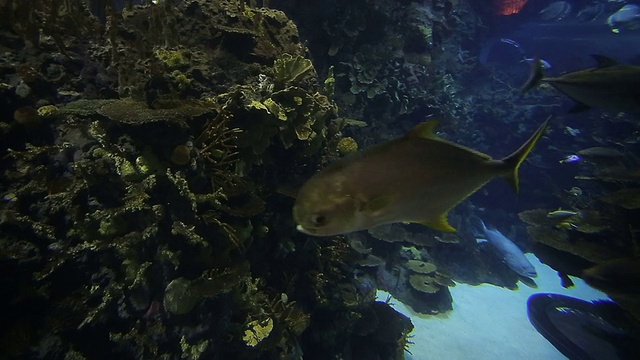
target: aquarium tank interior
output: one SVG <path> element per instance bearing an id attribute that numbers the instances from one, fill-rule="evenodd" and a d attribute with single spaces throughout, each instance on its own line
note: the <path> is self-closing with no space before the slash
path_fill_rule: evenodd
<path id="1" fill-rule="evenodd" d="M 640 0 L 0 0 L 0 360 L 27 359 L 62 360 L 140 359 L 177 360 L 387 360 L 640 359 Z"/>

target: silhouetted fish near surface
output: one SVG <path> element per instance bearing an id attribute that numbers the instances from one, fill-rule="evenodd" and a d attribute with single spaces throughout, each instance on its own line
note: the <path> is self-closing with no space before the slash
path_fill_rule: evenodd
<path id="1" fill-rule="evenodd" d="M 538 62 L 533 62 L 532 71 L 528 81 L 521 89 L 521 94 L 537 86 L 541 83 L 548 83 L 578 103 L 570 112 L 577 112 L 592 107 L 634 113 L 640 113 L 640 66 L 634 66 L 621 64 L 610 58 L 599 55 L 592 55 L 597 62 L 596 67 L 568 73 L 558 77 L 544 77 L 542 65 Z"/>
<path id="2" fill-rule="evenodd" d="M 437 121 L 431 121 L 420 124 L 405 136 L 371 148 L 335 162 L 312 177 L 300 189 L 293 211 L 298 230 L 309 235 L 328 236 L 362 230 L 389 223 L 400 222 L 420 223 L 441 231 L 456 231 L 447 221 L 447 212 L 496 176 L 504 177 L 517 191 L 518 187 L 518 168 L 543 134 L 548 124 L 548 118 L 528 140 L 512 154 L 501 160 L 493 159 L 487 155 L 440 138 L 434 132 Z"/>

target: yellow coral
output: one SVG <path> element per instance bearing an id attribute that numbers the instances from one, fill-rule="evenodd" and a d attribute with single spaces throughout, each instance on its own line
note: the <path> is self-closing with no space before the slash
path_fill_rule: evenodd
<path id="1" fill-rule="evenodd" d="M 287 117 L 286 113 L 282 107 L 276 102 L 273 99 L 269 98 L 265 100 L 264 99 L 263 105 L 267 108 L 270 113 L 278 117 L 278 119 L 282 121 L 286 121 Z"/>
<path id="2" fill-rule="evenodd" d="M 173 68 L 183 66 L 188 64 L 188 59 L 181 50 L 172 50 L 161 48 L 155 51 L 156 57 L 168 67 Z"/>
<path id="3" fill-rule="evenodd" d="M 354 139 L 350 137 L 345 137 L 341 139 L 340 139 L 337 145 L 337 149 L 340 154 L 344 155 L 358 151 L 358 145 L 355 139 Z"/>
<path id="4" fill-rule="evenodd" d="M 37 114 L 42 117 L 46 117 L 50 116 L 54 114 L 58 111 L 58 108 L 54 105 L 44 105 L 46 106 L 39 107 L 37 110 Z"/>
<path id="5" fill-rule="evenodd" d="M 265 320 L 261 321 L 255 320 L 248 323 L 244 334 L 243 339 L 248 346 L 254 347 L 258 345 L 262 340 L 269 336 L 269 335 L 273 329 L 273 321 L 270 317 Z"/>
<path id="6" fill-rule="evenodd" d="M 193 80 L 183 73 L 178 70 L 174 70 L 171 74 L 171 76 L 176 84 L 180 90 L 184 90 L 190 86 Z"/>

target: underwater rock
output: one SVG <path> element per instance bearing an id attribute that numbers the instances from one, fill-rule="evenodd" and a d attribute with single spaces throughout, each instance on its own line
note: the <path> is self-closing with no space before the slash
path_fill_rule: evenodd
<path id="1" fill-rule="evenodd" d="M 17 123 L 29 129 L 33 129 L 42 123 L 41 118 L 37 110 L 30 106 L 25 106 L 14 110 L 13 117 L 16 122 Z"/>
<path id="2" fill-rule="evenodd" d="M 166 310 L 177 315 L 182 315 L 190 312 L 193 308 L 202 298 L 190 290 L 191 282 L 190 280 L 183 278 L 176 278 L 168 284 L 165 290 L 163 305 Z"/>
<path id="3" fill-rule="evenodd" d="M 176 146 L 173 150 L 170 159 L 174 164 L 184 166 L 189 164 L 191 160 L 191 148 L 185 144 L 181 144 Z"/>
<path id="4" fill-rule="evenodd" d="M 97 113 L 106 117 L 113 121 L 121 123 L 134 125 L 155 122 L 173 122 L 181 124 L 186 120 L 195 117 L 211 113 L 216 110 L 210 105 L 204 102 L 188 101 L 174 102 L 161 105 L 164 107 L 155 109 L 149 108 L 145 103 L 129 99 L 124 99 L 109 102 L 98 108 Z"/>

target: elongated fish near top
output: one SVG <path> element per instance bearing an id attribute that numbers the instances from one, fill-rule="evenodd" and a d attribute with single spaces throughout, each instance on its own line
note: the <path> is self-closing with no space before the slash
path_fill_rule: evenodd
<path id="1" fill-rule="evenodd" d="M 496 176 L 504 177 L 517 192 L 519 186 L 518 168 L 547 128 L 548 118 L 528 140 L 512 154 L 501 160 L 493 159 L 487 155 L 440 138 L 434 132 L 437 121 L 424 122 L 404 136 L 335 162 L 309 179 L 299 191 L 293 211 L 298 230 L 309 235 L 329 236 L 367 229 L 384 224 L 398 222 L 420 223 L 438 230 L 452 232 L 456 230 L 447 222 L 447 212 Z"/>
<path id="2" fill-rule="evenodd" d="M 634 113 L 640 113 L 640 66 L 634 66 L 621 64 L 610 58 L 600 55 L 591 55 L 598 62 L 596 67 L 568 73 L 558 77 L 545 77 L 543 73 L 543 66 L 536 61 L 532 62 L 532 72 L 527 82 L 521 89 L 521 94 L 537 86 L 541 83 L 548 83 L 578 103 L 570 112 L 578 112 L 592 107 Z"/>
<path id="3" fill-rule="evenodd" d="M 496 229 L 490 229 L 485 226 L 484 222 L 480 221 L 481 223 L 484 236 L 488 242 L 496 248 L 509 268 L 510 268 L 521 276 L 532 277 L 536 277 L 537 273 L 534 266 L 530 263 L 518 246 Z"/>

